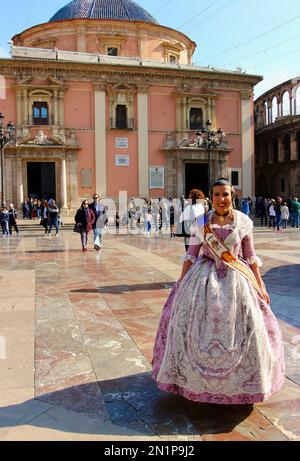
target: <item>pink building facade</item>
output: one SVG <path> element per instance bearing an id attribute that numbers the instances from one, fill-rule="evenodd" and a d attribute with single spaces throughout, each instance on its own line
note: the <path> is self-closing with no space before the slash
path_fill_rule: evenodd
<path id="1" fill-rule="evenodd" d="M 18 206 L 30 195 L 42 198 L 55 197 L 66 212 L 75 209 L 83 198 L 90 197 L 95 192 L 118 201 L 119 191 L 127 191 L 128 196 L 151 198 L 167 196 L 180 197 L 193 187 L 199 187 L 207 193 L 209 156 L 207 150 L 194 146 L 195 135 L 209 119 L 215 129 L 221 128 L 226 134 L 225 142 L 210 154 L 211 180 L 223 175 L 233 180 L 239 196 L 254 196 L 254 139 L 253 88 L 262 78 L 257 76 L 193 66 L 192 59 L 196 44 L 180 32 L 158 24 L 151 15 L 131 1 L 75 0 L 63 8 L 47 23 L 32 27 L 13 37 L 12 55 L 11 59 L 0 59 L 1 88 L 0 111 L 16 125 L 16 140 L 5 148 L 4 170 L 6 202 L 13 202 Z"/>

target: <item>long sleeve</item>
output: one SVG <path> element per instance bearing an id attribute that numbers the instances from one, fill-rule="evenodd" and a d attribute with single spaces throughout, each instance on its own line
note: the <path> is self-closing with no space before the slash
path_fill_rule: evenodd
<path id="1" fill-rule="evenodd" d="M 258 256 L 256 254 L 254 247 L 253 237 L 253 233 L 249 234 L 248 234 L 243 238 L 242 243 L 242 257 L 246 260 L 248 264 L 252 265 L 253 264 L 257 264 L 259 267 L 262 266 L 262 262 Z"/>

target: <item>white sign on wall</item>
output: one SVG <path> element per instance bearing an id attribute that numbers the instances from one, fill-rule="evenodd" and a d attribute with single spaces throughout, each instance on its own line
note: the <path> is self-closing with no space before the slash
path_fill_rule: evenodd
<path id="1" fill-rule="evenodd" d="M 118 166 L 129 166 L 129 155 L 123 155 L 115 154 L 115 165 Z"/>
<path id="2" fill-rule="evenodd" d="M 165 168 L 163 167 L 151 167 L 149 168 L 150 184 L 150 189 L 154 189 L 156 188 L 160 189 L 164 189 L 164 176 Z"/>
<path id="3" fill-rule="evenodd" d="M 121 137 L 117 137 L 116 140 L 116 148 L 128 148 L 128 138 Z"/>

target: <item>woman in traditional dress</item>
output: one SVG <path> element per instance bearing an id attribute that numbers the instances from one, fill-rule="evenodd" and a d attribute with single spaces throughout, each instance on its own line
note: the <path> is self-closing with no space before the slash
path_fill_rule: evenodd
<path id="1" fill-rule="evenodd" d="M 200 402 L 224 404 L 246 404 L 264 401 L 282 386 L 284 378 L 284 359 L 281 333 L 276 319 L 270 308 L 270 300 L 259 271 L 260 259 L 256 256 L 253 244 L 253 223 L 249 217 L 233 208 L 234 198 L 234 190 L 229 181 L 221 178 L 212 185 L 213 210 L 208 213 L 207 223 L 204 228 L 198 227 L 196 236 L 191 239 L 189 248 L 185 256 L 181 277 L 175 285 L 164 307 L 155 343 L 152 374 L 160 389 L 180 395 L 190 400 Z"/>

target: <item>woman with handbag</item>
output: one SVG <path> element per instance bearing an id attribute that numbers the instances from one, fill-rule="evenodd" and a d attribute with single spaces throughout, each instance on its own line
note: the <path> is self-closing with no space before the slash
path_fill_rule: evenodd
<path id="1" fill-rule="evenodd" d="M 220 404 L 251 404 L 268 399 L 270 395 L 279 390 L 284 381 L 284 357 L 282 340 L 279 325 L 270 307 L 270 300 L 259 270 L 260 261 L 255 252 L 253 244 L 253 223 L 249 217 L 233 208 L 234 198 L 234 189 L 228 180 L 221 178 L 212 185 L 213 210 L 208 213 L 206 226 L 197 226 L 196 235 L 191 238 L 190 245 L 185 257 L 181 277 L 176 283 L 164 307 L 155 343 L 152 375 L 160 389 L 180 395 L 192 401 Z"/>
<path id="2" fill-rule="evenodd" d="M 82 249 L 83 253 L 87 251 L 88 234 L 92 229 L 95 221 L 95 216 L 93 211 L 89 207 L 89 203 L 87 200 L 83 200 L 81 207 L 77 211 L 75 218 L 75 222 L 74 231 L 80 233 L 81 237 Z"/>

